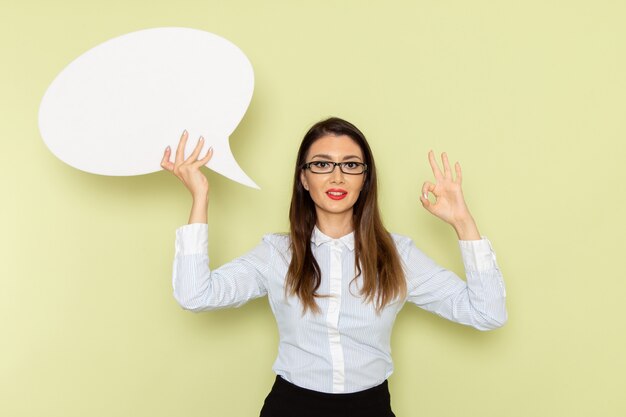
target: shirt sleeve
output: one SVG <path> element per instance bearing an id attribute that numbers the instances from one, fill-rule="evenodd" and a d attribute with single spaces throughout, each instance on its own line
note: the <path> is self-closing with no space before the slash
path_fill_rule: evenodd
<path id="1" fill-rule="evenodd" d="M 271 246 L 265 237 L 257 247 L 246 254 L 212 271 L 209 267 L 208 246 L 208 224 L 195 223 L 183 226 L 176 230 L 175 252 L 172 281 L 174 298 L 184 309 L 197 312 L 229 307 L 238 307 L 244 304 L 249 300 L 263 296 L 267 293 L 266 286 L 270 259 L 272 255 Z"/>
<path id="2" fill-rule="evenodd" d="M 403 257 L 407 273 L 408 287 L 408 301 L 449 320 L 473 327 L 479 330 L 490 330 L 503 326 L 508 319 L 505 303 L 506 293 L 502 276 L 497 264 L 495 254 L 488 239 L 483 237 L 480 241 L 459 241 L 466 275 L 465 282 L 454 273 L 441 267 L 425 255 L 409 239 L 403 252 Z"/>

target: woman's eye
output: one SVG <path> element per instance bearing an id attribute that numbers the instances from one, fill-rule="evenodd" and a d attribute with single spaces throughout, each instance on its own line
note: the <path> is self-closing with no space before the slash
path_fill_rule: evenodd
<path id="1" fill-rule="evenodd" d="M 349 170 L 354 170 L 358 168 L 358 163 L 354 162 L 346 162 L 345 164 L 344 162 L 344 167 Z"/>
<path id="2" fill-rule="evenodd" d="M 329 163 L 327 162 L 320 161 L 312 163 L 318 168 L 327 168 L 329 165 Z"/>

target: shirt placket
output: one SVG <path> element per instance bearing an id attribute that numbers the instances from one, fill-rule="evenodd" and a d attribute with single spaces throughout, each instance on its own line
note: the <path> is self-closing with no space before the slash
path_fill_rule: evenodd
<path id="1" fill-rule="evenodd" d="M 337 239 L 331 242 L 330 259 L 330 286 L 329 290 L 330 294 L 326 319 L 332 364 L 333 392 L 338 393 L 344 392 L 345 379 L 344 368 L 344 358 L 338 326 L 341 302 L 342 282 L 342 251 L 341 244 Z"/>

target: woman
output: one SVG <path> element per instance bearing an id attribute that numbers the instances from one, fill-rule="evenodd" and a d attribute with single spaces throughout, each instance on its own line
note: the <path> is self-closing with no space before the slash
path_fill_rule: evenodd
<path id="1" fill-rule="evenodd" d="M 438 266 L 415 247 L 410 239 L 388 233 L 383 226 L 378 208 L 376 170 L 371 151 L 362 133 L 349 122 L 331 117 L 314 125 L 304 137 L 297 156 L 291 205 L 289 235 L 267 234 L 258 246 L 247 254 L 213 271 L 208 268 L 207 241 L 208 181 L 199 169 L 212 158 L 212 149 L 199 159 L 203 141 L 201 137 L 192 155 L 185 159 L 183 153 L 188 133 L 182 135 L 173 163 L 167 148 L 161 166 L 182 180 L 194 197 L 189 224 L 177 230 L 173 277 L 174 295 L 183 308 L 194 311 L 240 306 L 251 299 L 267 295 L 279 328 L 279 353 L 273 368 L 278 377 L 261 411 L 261 416 L 392 416 L 387 380 L 393 370 L 390 352 L 390 337 L 394 319 L 406 300 L 451 320 L 485 331 L 502 326 L 507 320 L 504 285 L 489 242 L 481 237 L 462 196 L 460 164 L 456 164 L 454 177 L 446 155 L 442 154 L 443 172 L 439 169 L 432 150 L 428 156 L 436 181 L 423 184 L 421 201 L 426 210 L 453 226 L 459 238 L 468 282 Z M 428 194 L 434 194 L 435 203 L 429 201 Z"/>

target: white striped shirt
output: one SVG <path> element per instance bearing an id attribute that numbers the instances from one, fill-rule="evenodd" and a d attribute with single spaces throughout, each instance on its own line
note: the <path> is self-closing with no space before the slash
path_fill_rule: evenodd
<path id="1" fill-rule="evenodd" d="M 330 238 L 315 227 L 312 237 L 312 250 L 321 270 L 321 285 L 316 293 L 329 296 L 315 299 L 322 312 L 302 314 L 302 305 L 296 296 L 285 297 L 284 283 L 291 257 L 288 236 L 279 234 L 265 235 L 258 246 L 246 254 L 214 270 L 209 270 L 208 247 L 208 224 L 197 224 L 181 226 L 176 232 L 176 252 L 173 267 L 174 297 L 185 310 L 200 311 L 240 306 L 252 299 L 267 295 L 279 329 L 278 355 L 273 367 L 274 372 L 297 386 L 328 393 L 346 393 L 364 390 L 380 384 L 392 374 L 393 370 L 390 348 L 390 337 L 395 317 L 406 301 L 453 321 L 482 330 L 490 330 L 501 326 L 508 320 L 505 305 L 505 287 L 491 246 L 487 238 L 477 241 L 459 241 L 467 277 L 467 283 L 453 273 L 439 266 L 417 249 L 409 238 L 392 234 L 405 270 L 408 293 L 406 298 L 387 305 L 378 316 L 372 303 L 364 303 L 360 295 L 361 278 L 355 280 L 354 237 L 353 232 L 339 239 Z"/>

